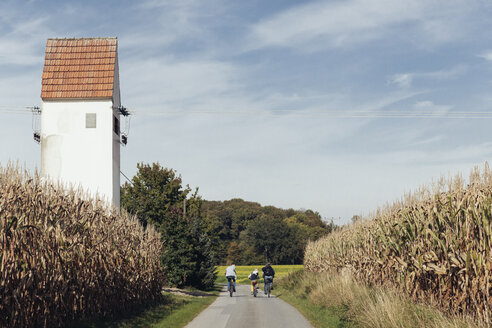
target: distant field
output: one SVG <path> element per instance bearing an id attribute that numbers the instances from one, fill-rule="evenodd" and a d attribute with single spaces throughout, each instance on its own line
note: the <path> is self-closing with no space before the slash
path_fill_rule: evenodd
<path id="1" fill-rule="evenodd" d="M 248 278 L 249 274 L 256 268 L 258 269 L 261 277 L 262 273 L 261 269 L 264 265 L 251 266 L 236 266 L 236 273 L 238 277 L 237 282 L 241 284 L 248 284 L 251 282 Z M 302 265 L 273 265 L 275 272 L 275 279 L 280 278 L 286 275 L 291 272 L 302 270 L 305 267 Z M 217 274 L 217 283 L 227 283 L 227 279 L 225 277 L 225 270 L 227 266 L 218 266 L 216 270 Z M 262 283 L 264 279 L 260 279 L 260 283 Z"/>

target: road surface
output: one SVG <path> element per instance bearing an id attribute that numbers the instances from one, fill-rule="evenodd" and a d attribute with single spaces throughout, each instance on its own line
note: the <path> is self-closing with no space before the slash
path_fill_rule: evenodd
<path id="1" fill-rule="evenodd" d="M 250 285 L 236 285 L 237 294 L 236 292 L 231 299 L 225 287 L 214 303 L 213 303 L 184 328 L 221 328 L 225 327 L 238 328 L 287 328 L 291 327 L 304 328 L 312 327 L 309 323 L 295 308 L 273 295 L 269 299 L 260 288 L 256 299 L 250 293 Z"/>

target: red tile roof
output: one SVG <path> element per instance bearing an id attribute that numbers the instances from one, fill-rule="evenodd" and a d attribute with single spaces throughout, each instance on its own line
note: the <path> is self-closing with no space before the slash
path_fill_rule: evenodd
<path id="1" fill-rule="evenodd" d="M 112 98 L 113 94 L 113 86 L 115 70 L 115 63 L 117 56 L 117 38 L 80 38 L 76 39 L 48 39 L 46 44 L 45 61 L 42 78 L 42 82 L 41 99 L 56 99 L 65 98 L 69 99 L 92 98 Z"/>

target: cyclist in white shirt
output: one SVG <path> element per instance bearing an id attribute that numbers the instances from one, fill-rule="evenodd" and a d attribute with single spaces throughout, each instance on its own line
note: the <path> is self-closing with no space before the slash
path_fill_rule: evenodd
<path id="1" fill-rule="evenodd" d="M 235 264 L 232 264 L 226 268 L 225 274 L 228 281 L 227 290 L 229 293 L 231 286 L 231 281 L 233 282 L 233 286 L 232 287 L 234 292 L 236 291 L 235 288 L 235 282 L 237 278 L 235 267 Z"/>

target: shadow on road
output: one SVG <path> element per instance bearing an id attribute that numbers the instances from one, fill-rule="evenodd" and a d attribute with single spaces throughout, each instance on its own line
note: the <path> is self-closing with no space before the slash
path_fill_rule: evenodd
<path id="1" fill-rule="evenodd" d="M 163 288 L 162 291 L 165 292 L 178 295 L 189 296 L 201 297 L 210 296 L 214 296 L 214 294 L 203 292 L 204 291 L 187 290 L 176 288 Z"/>

